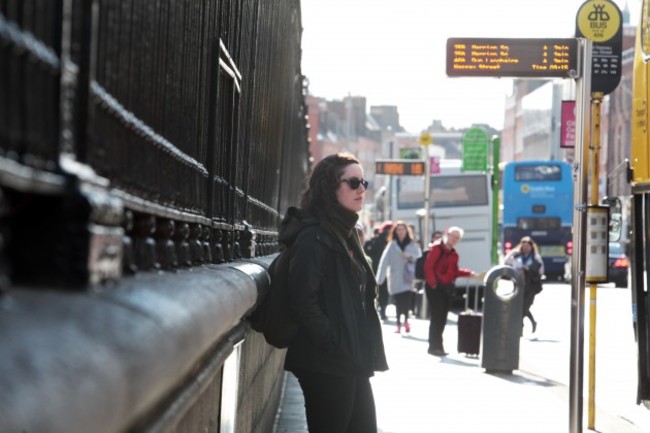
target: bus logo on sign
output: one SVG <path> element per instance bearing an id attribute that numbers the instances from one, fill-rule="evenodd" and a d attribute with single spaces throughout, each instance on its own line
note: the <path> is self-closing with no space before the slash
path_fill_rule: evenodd
<path id="1" fill-rule="evenodd" d="M 622 42 L 623 38 L 622 25 L 622 13 L 616 4 L 608 0 L 588 0 L 581 5 L 576 18 L 576 37 L 584 37 L 592 41 L 591 92 L 601 92 L 605 94 L 611 93 L 619 84 L 622 72 Z"/>
<path id="2" fill-rule="evenodd" d="M 610 40 L 615 37 L 619 30 L 621 25 L 621 15 L 616 5 L 610 1 L 602 0 L 589 0 L 582 5 L 578 13 L 577 25 L 581 33 L 594 42 L 605 42 Z"/>

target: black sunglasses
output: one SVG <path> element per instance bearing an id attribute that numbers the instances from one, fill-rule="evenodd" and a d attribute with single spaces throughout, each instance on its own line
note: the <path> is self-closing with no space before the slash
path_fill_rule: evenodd
<path id="1" fill-rule="evenodd" d="M 361 185 L 363 186 L 365 190 L 367 190 L 369 183 L 369 182 L 363 179 L 359 179 L 355 177 L 350 177 L 352 178 L 345 179 L 341 179 L 340 182 L 344 182 L 348 183 L 349 187 L 354 190 L 358 189 Z"/>

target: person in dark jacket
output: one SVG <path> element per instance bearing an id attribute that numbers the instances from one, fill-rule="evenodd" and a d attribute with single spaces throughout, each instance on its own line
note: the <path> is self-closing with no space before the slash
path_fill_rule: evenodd
<path id="1" fill-rule="evenodd" d="M 393 227 L 393 221 L 385 221 L 378 229 L 378 235 L 364 244 L 364 250 L 372 260 L 371 265 L 376 276 L 378 270 L 378 266 L 382 255 L 385 248 L 388 243 L 388 237 Z M 383 283 L 378 285 L 377 309 L 383 322 L 388 320 L 386 312 L 389 301 L 388 283 L 385 280 Z"/>
<path id="2" fill-rule="evenodd" d="M 532 327 L 532 332 L 536 333 L 537 323 L 533 315 L 530 310 L 535 298 L 542 290 L 542 277 L 544 274 L 544 266 L 542 257 L 539 253 L 538 246 L 530 236 L 523 236 L 519 243 L 504 259 L 504 263 L 511 266 L 519 272 L 523 272 L 524 278 L 524 289 L 523 316 L 530 320 Z"/>
<path id="3" fill-rule="evenodd" d="M 461 240 L 464 231 L 459 227 L 448 227 L 441 241 L 432 244 L 426 258 L 424 269 L 426 283 L 425 291 L 431 310 L 429 329 L 429 344 L 428 353 L 435 356 L 445 356 L 449 353 L 444 350 L 443 334 L 455 288 L 454 284 L 457 277 L 466 276 L 473 276 L 477 274 L 469 269 L 459 268 L 459 256 L 455 249 L 456 244 Z"/>
<path id="4" fill-rule="evenodd" d="M 285 369 L 294 373 L 303 391 L 309 433 L 377 433 L 376 410 L 370 380 L 375 371 L 384 371 L 388 369 L 383 343 L 381 325 L 374 304 L 376 293 L 376 281 L 372 270 L 364 255 L 355 227 L 364 200 L 367 184 L 363 177 L 363 169 L 354 155 L 340 153 L 323 158 L 314 168 L 307 190 L 303 195 L 300 209 L 290 208 L 280 229 L 280 242 L 292 248 L 288 279 L 290 299 L 289 309 L 299 325 L 299 332 L 286 351 Z"/>

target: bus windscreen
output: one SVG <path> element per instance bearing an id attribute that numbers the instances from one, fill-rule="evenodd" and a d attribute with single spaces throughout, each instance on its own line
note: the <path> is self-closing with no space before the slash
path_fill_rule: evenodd
<path id="1" fill-rule="evenodd" d="M 430 202 L 431 208 L 485 206 L 489 204 L 488 189 L 488 178 L 484 175 L 442 175 L 431 177 L 430 187 L 431 189 Z M 423 197 L 421 188 L 414 190 L 408 187 L 409 184 L 402 178 L 398 183 L 397 205 L 399 209 L 418 209 L 423 207 Z"/>
<path id="2" fill-rule="evenodd" d="M 515 167 L 515 181 L 558 181 L 562 180 L 562 174 L 561 167 L 557 164 L 538 164 L 536 165 L 519 165 Z"/>

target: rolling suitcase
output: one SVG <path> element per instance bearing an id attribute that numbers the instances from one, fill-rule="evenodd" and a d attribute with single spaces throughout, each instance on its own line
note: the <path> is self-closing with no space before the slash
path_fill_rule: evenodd
<path id="1" fill-rule="evenodd" d="M 483 314 L 478 311 L 479 291 L 479 285 L 475 285 L 474 310 L 470 310 L 468 306 L 469 302 L 469 282 L 466 287 L 465 306 L 465 310 L 459 314 L 457 324 L 458 337 L 457 342 L 457 349 L 458 353 L 464 353 L 468 356 L 478 356 L 480 352 L 480 348 L 482 321 Z"/>

